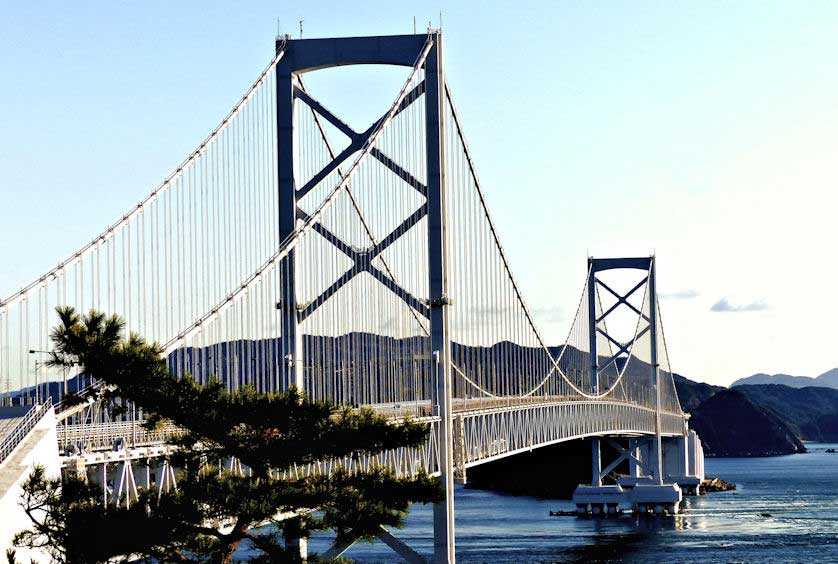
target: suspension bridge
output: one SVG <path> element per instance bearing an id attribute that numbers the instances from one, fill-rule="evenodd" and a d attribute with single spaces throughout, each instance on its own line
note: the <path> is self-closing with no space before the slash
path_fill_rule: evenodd
<path id="1" fill-rule="evenodd" d="M 44 364 L 59 304 L 120 314 L 128 329 L 163 344 L 172 374 L 190 374 L 201 383 L 216 375 L 232 390 L 248 384 L 263 392 L 296 386 L 314 399 L 372 408 L 395 419 L 409 417 L 427 421 L 433 428 L 427 445 L 369 458 L 325 462 L 296 472 L 329 472 L 334 465 L 386 465 L 401 476 L 421 470 L 440 476 L 446 499 L 434 507 L 434 561 L 454 562 L 454 482 L 467 480 L 467 468 L 563 441 L 591 437 L 591 486 L 580 486 L 575 497 L 579 511 L 606 512 L 627 501 L 642 508 L 675 510 L 683 487 L 695 488 L 703 476 L 702 448 L 678 402 L 656 293 L 655 257 L 591 259 L 565 342 L 547 343 L 523 297 L 492 219 L 444 71 L 442 34 L 434 30 L 419 35 L 323 39 L 278 39 L 272 60 L 216 129 L 139 203 L 55 267 L 0 303 L 0 389 L 6 423 L 0 451 L 0 473 L 13 478 L 16 456 L 39 428 L 65 472 L 87 467 L 103 487 L 103 503 L 131 503 L 137 486 L 176 488 L 176 471 L 161 460 L 169 430 L 147 431 L 136 423 L 143 417 L 135 408 L 115 416 L 98 383 Z M 396 65 L 406 69 L 403 85 L 367 128 L 356 130 L 319 100 L 303 80 L 311 72 L 343 65 Z M 634 317 L 627 337 L 620 338 L 607 323 L 620 310 Z M 603 485 L 603 478 L 626 459 L 631 473 L 617 484 Z M 610 444 L 620 456 L 603 469 L 600 444 Z M 80 393 L 88 401 L 71 407 L 62 401 L 67 393 Z M 632 282 L 621 286 L 607 278 L 618 270 Z M 403 545 L 400 555 L 419 558 Z"/>

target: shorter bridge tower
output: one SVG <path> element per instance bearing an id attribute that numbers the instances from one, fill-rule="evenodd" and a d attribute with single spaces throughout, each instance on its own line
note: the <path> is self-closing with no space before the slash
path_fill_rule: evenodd
<path id="1" fill-rule="evenodd" d="M 637 508 L 676 512 L 682 497 L 678 484 L 666 482 L 661 418 L 663 388 L 667 383 L 672 386 L 670 372 L 662 379 L 660 357 L 664 346 L 656 289 L 655 256 L 624 258 L 588 258 L 587 303 L 591 385 L 591 393 L 594 398 L 607 398 L 634 384 L 628 379 L 646 380 L 652 391 L 652 398 L 647 407 L 654 411 L 654 430 L 638 430 L 638 435 L 629 434 L 628 449 L 615 440 L 627 435 L 609 437 L 591 436 L 591 485 L 580 485 L 573 495 L 579 512 L 586 513 L 589 505 L 593 514 L 615 513 L 619 504 L 630 504 Z M 608 326 L 609 317 L 622 308 L 638 316 L 633 335 L 630 340 L 619 340 Z M 604 280 L 602 274 L 609 271 L 643 272 L 645 276 L 625 290 L 616 289 L 613 284 Z M 631 476 L 609 485 L 602 483 L 605 477 L 625 460 L 629 461 Z M 602 469 L 602 445 L 604 441 L 619 453 L 617 459 Z M 686 461 L 689 432 L 685 425 L 684 448 L 676 449 Z M 608 307 L 603 308 L 600 289 L 611 299 Z M 677 397 L 673 388 L 667 396 Z M 638 306 L 638 295 L 644 295 Z"/>

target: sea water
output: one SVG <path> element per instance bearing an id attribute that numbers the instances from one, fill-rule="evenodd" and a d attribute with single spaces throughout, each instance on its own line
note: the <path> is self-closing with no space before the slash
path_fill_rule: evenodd
<path id="1" fill-rule="evenodd" d="M 672 562 L 751 563 L 774 562 L 838 562 L 838 454 L 826 453 L 827 448 L 838 449 L 838 445 L 808 444 L 810 453 L 777 457 L 706 459 L 706 473 L 736 484 L 737 490 L 685 498 L 682 515 L 668 517 L 626 515 L 600 519 L 550 516 L 550 511 L 575 509 L 570 502 L 509 495 L 458 487 L 455 494 L 457 559 L 461 563 L 595 562 L 668 563 Z M 432 511 L 430 506 L 413 506 L 404 529 L 393 532 L 422 555 L 432 554 Z M 371 544 L 359 543 L 344 554 L 359 562 L 372 563 L 400 561 L 381 541 Z M 322 552 L 329 546 L 328 536 L 319 536 L 312 539 L 309 550 Z M 244 549 L 236 557 L 248 557 Z"/>

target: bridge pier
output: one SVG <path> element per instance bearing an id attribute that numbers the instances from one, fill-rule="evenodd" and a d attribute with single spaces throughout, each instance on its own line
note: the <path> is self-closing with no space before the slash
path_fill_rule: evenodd
<path id="1" fill-rule="evenodd" d="M 113 492 L 111 500 L 114 506 L 119 507 L 124 503 L 125 509 L 130 508 L 130 504 L 138 502 L 138 493 L 135 479 L 133 466 L 130 458 L 123 460 L 117 469 L 114 481 Z"/>
<path id="2" fill-rule="evenodd" d="M 682 499 L 682 493 L 680 487 L 676 484 L 638 484 L 631 491 L 631 499 L 634 505 L 635 510 L 639 513 L 644 513 L 651 512 L 657 514 L 669 513 L 672 514 L 677 514 L 679 510 L 679 506 Z"/>
<path id="3" fill-rule="evenodd" d="M 162 464 L 158 468 L 157 476 L 158 494 L 167 493 L 173 489 L 177 491 L 177 486 L 175 472 L 174 468 L 168 460 L 164 459 Z"/>
<path id="4" fill-rule="evenodd" d="M 591 485 L 598 487 L 602 486 L 602 474 L 601 459 L 600 442 L 598 437 L 591 437 L 591 448 L 592 454 Z"/>
<path id="5" fill-rule="evenodd" d="M 620 485 L 611 485 L 589 486 L 580 485 L 575 490 L 573 496 L 573 501 L 576 506 L 577 515 L 583 516 L 588 514 L 588 508 L 590 508 L 590 514 L 595 517 L 613 515 L 617 514 L 618 507 L 620 503 L 625 503 L 625 492 Z"/>
<path id="6" fill-rule="evenodd" d="M 617 505 L 621 503 L 640 513 L 674 514 L 678 512 L 683 495 L 698 495 L 700 485 L 703 480 L 703 452 L 699 438 L 694 431 L 686 429 L 685 435 L 662 437 L 661 478 L 657 478 L 655 465 L 657 436 L 631 438 L 627 449 L 611 439 L 605 439 L 621 455 L 605 468 L 598 477 L 594 473 L 590 486 L 581 485 L 574 491 L 573 498 L 578 514 L 600 516 L 617 512 Z M 602 478 L 627 458 L 629 465 L 629 475 L 618 477 L 616 486 L 602 485 Z M 602 445 L 602 437 L 591 442 Z"/>
<path id="7" fill-rule="evenodd" d="M 146 490 L 150 490 L 151 486 L 151 459 L 142 459 L 135 467 L 135 481 L 140 484 Z"/>
<path id="8" fill-rule="evenodd" d="M 453 419 L 453 448 L 454 470 L 454 482 L 458 484 L 465 485 L 467 481 L 465 442 L 464 428 L 464 424 L 462 416 L 458 416 Z"/>
<path id="9" fill-rule="evenodd" d="M 629 460 L 629 476 L 632 478 L 639 478 L 641 474 L 640 475 L 641 466 L 639 460 L 640 456 L 640 452 L 638 440 L 634 438 L 629 439 L 629 450 L 632 456 Z"/>
<path id="10" fill-rule="evenodd" d="M 700 485 L 704 478 L 703 463 L 704 459 L 703 450 L 700 440 L 694 430 L 687 429 L 684 436 L 664 439 L 663 448 L 664 471 L 667 481 L 677 483 L 686 495 L 700 495 Z"/>
<path id="11" fill-rule="evenodd" d="M 629 440 L 629 447 L 626 453 L 629 460 L 629 475 L 618 478 L 618 483 L 626 489 L 630 489 L 639 484 L 651 484 L 655 483 L 653 464 L 653 440 L 650 438 L 633 438 Z"/>
<path id="12" fill-rule="evenodd" d="M 102 489 L 102 501 L 104 506 L 109 505 L 109 492 L 113 489 L 109 487 L 108 474 L 108 463 L 104 461 L 98 465 L 95 472 L 95 481 Z"/>

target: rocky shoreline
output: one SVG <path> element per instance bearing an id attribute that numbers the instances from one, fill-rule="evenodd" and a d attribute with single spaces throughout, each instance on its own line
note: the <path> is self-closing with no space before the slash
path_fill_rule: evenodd
<path id="1" fill-rule="evenodd" d="M 736 485 L 725 481 L 717 477 L 708 477 L 701 483 L 700 488 L 702 494 L 736 490 Z"/>

